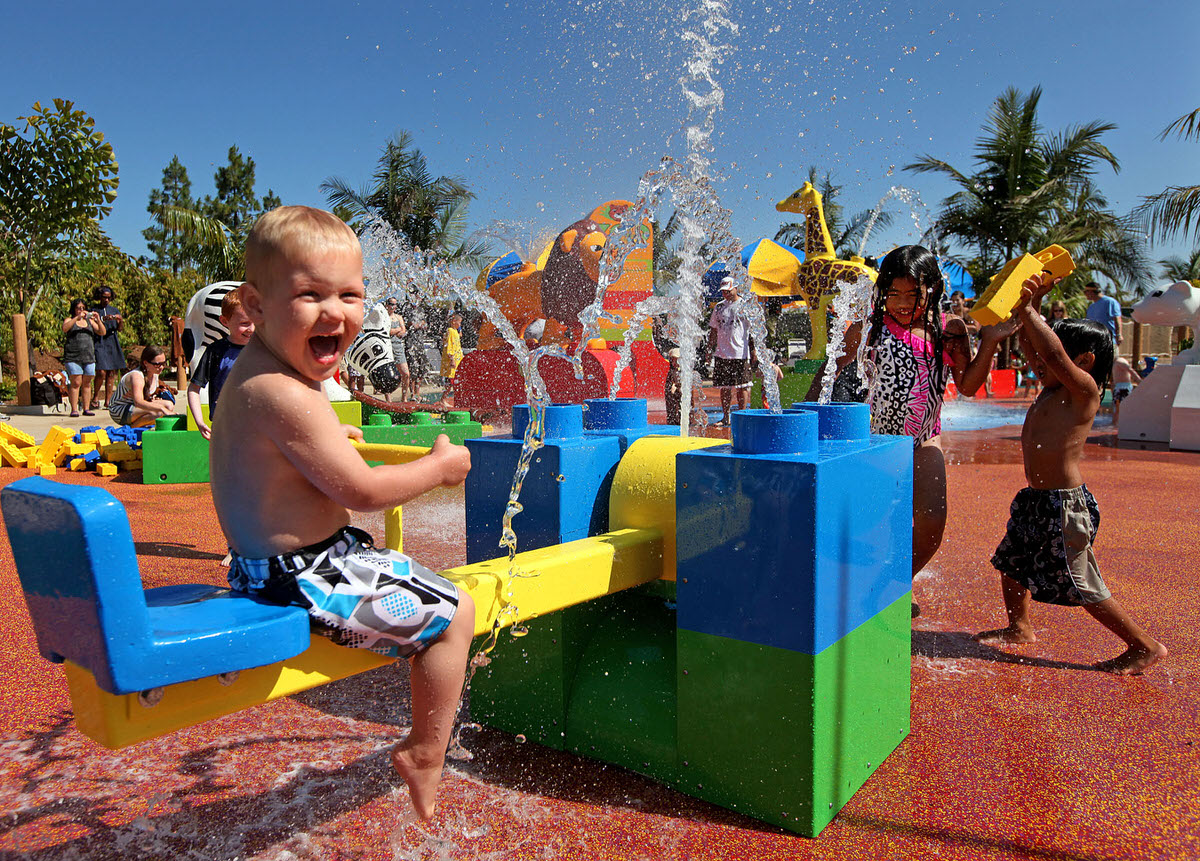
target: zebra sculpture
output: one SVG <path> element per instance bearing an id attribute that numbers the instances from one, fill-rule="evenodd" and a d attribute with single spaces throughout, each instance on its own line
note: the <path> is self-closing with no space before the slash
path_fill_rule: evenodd
<path id="1" fill-rule="evenodd" d="M 350 367 L 370 380 L 377 393 L 388 394 L 398 388 L 400 381 L 388 332 L 389 316 L 383 304 L 377 302 L 365 316 L 360 335 L 347 351 L 347 362 Z M 229 330 L 220 321 L 221 304 L 226 294 L 241 285 L 236 281 L 221 281 L 203 287 L 192 296 L 187 305 L 184 319 L 183 348 L 189 367 L 189 376 L 194 372 L 207 345 L 227 335 Z M 352 393 L 331 379 L 325 381 L 324 388 L 331 401 L 349 401 Z M 206 391 L 201 398 L 208 399 Z"/>

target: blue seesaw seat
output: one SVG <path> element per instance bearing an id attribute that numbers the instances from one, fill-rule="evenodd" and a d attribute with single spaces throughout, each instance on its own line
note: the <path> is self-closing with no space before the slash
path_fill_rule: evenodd
<path id="1" fill-rule="evenodd" d="M 0 505 L 42 656 L 54 662 L 69 661 L 91 672 L 100 688 L 113 694 L 125 694 L 275 663 L 304 652 L 310 645 L 309 621 L 304 609 L 259 603 L 248 596 L 201 583 L 143 590 L 128 519 L 122 504 L 101 488 L 62 484 L 34 476 L 12 483 L 0 493 Z"/>

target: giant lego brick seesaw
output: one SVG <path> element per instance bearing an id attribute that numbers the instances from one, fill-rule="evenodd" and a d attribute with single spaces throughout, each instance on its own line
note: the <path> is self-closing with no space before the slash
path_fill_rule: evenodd
<path id="1" fill-rule="evenodd" d="M 816 835 L 909 731 L 911 444 L 906 438 L 871 436 L 864 405 L 811 405 L 779 413 L 735 412 L 732 441 L 656 436 L 640 399 L 547 407 L 545 446 L 535 454 L 514 525 L 525 549 L 514 560 L 492 559 L 528 410 L 514 407 L 514 436 L 468 440 L 474 465 L 466 486 L 468 564 L 444 573 L 475 599 L 477 636 L 511 624 L 529 624 L 526 637 L 502 639 L 472 683 L 472 716 L 483 723 L 640 772 L 685 792 L 803 834 Z M 382 665 L 389 659 L 312 636 L 302 609 L 261 604 L 247 596 L 200 584 L 143 590 L 124 507 L 102 488 L 60 484 L 37 477 L 12 483 L 0 495 L 3 513 L 42 655 L 65 666 L 78 728 L 104 745 L 118 748 Z M 424 448 L 364 443 L 359 450 L 368 461 L 404 462 L 423 455 Z M 400 546 L 399 511 L 388 519 L 387 543 Z"/>

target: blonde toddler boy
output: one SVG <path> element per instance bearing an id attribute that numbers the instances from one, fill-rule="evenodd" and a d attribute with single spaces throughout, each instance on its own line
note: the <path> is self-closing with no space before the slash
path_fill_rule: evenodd
<path id="1" fill-rule="evenodd" d="M 411 658 L 412 731 L 391 753 L 392 764 L 407 783 L 418 816 L 432 817 L 446 750 L 460 697 L 475 614 L 472 600 L 453 584 L 400 553 L 375 548 L 368 534 L 350 526 L 349 510 L 370 511 L 397 506 L 433 488 L 461 484 L 470 469 L 469 452 L 440 435 L 428 455 L 410 464 L 368 467 L 347 438 L 362 434 L 340 424 L 321 387 L 359 332 L 365 310 L 361 251 L 355 234 L 335 216 L 315 208 L 280 207 L 260 217 L 248 238 L 242 303 L 256 330 L 229 375 L 213 427 L 211 455 L 213 500 L 231 551 L 230 586 L 270 601 L 305 606 L 315 626 L 341 644 Z"/>

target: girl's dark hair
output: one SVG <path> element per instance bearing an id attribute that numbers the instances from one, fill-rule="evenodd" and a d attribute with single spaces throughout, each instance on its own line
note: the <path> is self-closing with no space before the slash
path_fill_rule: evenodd
<path id="1" fill-rule="evenodd" d="M 71 300 L 69 307 L 69 315 L 74 316 L 77 307 L 80 305 L 84 306 L 86 311 L 87 304 L 83 298 L 76 298 Z"/>
<path id="2" fill-rule="evenodd" d="M 879 266 L 879 273 L 875 285 L 875 294 L 868 335 L 868 344 L 873 346 L 878 343 L 884 323 L 886 299 L 894 281 L 899 278 L 908 278 L 926 289 L 927 293 L 922 324 L 927 338 L 933 346 L 932 366 L 933 378 L 938 386 L 944 382 L 944 337 L 941 308 L 941 303 L 944 290 L 944 281 L 935 255 L 927 249 L 918 245 L 896 247 L 884 257 Z"/>
<path id="3" fill-rule="evenodd" d="M 1062 344 L 1068 356 L 1072 361 L 1084 352 L 1092 352 L 1094 360 L 1090 373 L 1103 394 L 1108 382 L 1115 356 L 1114 340 L 1111 332 L 1106 325 L 1089 319 L 1064 319 L 1052 321 L 1051 328 Z"/>
<path id="4" fill-rule="evenodd" d="M 142 365 L 153 360 L 158 355 L 166 356 L 165 350 L 153 345 L 148 345 L 143 350 L 141 354 L 139 365 Z"/>

